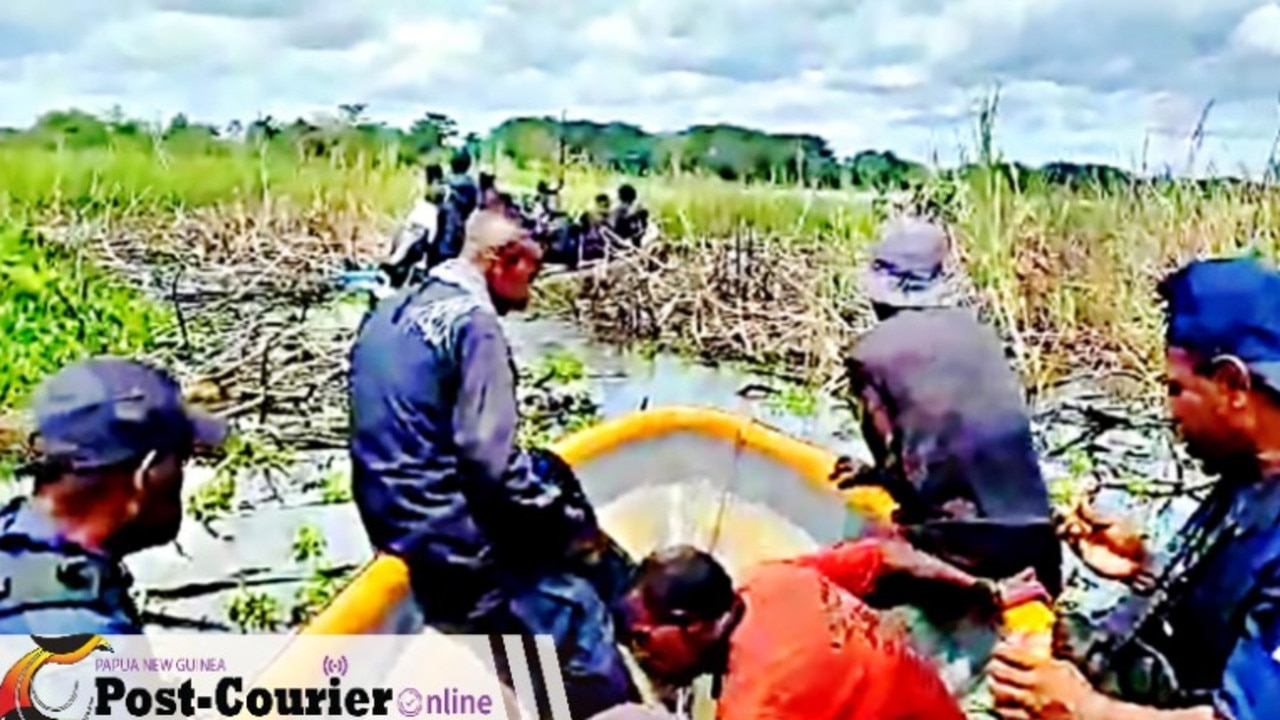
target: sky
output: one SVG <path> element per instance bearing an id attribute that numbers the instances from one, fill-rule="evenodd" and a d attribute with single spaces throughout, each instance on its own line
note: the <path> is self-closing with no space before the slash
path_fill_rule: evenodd
<path id="1" fill-rule="evenodd" d="M 631 121 L 655 132 L 715 121 L 824 136 L 841 155 L 879 148 L 918 160 L 951 164 L 974 147 L 974 105 L 998 83 L 1001 91 L 996 141 L 1010 159 L 1036 164 L 1060 159 L 1147 168 L 1256 174 L 1265 166 L 1280 126 L 1280 3 L 1251 0 L 437 0 L 0 0 L 0 125 L 25 126 L 46 110 L 73 107 L 102 112 L 118 104 L 130 115 L 159 121 L 181 111 L 196 121 L 223 123 L 267 114 L 286 120 L 334 110 L 339 103 L 364 103 L 373 118 L 403 125 L 428 110 L 446 112 L 468 130 L 483 131 L 516 113 Z M 1205 137 L 1191 167 L 1191 135 L 1209 102 Z"/>

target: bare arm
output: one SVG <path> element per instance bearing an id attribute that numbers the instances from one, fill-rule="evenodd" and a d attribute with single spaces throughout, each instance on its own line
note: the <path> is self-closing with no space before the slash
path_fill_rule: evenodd
<path id="1" fill-rule="evenodd" d="M 1105 517 L 1084 502 L 1079 502 L 1058 519 L 1058 533 L 1080 559 L 1096 573 L 1107 578 L 1133 584 L 1148 584 L 1153 580 L 1155 568 L 1153 558 L 1147 547 L 1146 538 L 1133 523 L 1121 519 Z"/>
<path id="2" fill-rule="evenodd" d="M 1086 709 L 1081 720 L 1222 720 L 1212 707 L 1205 706 L 1189 709 L 1173 710 L 1159 710 L 1126 703 L 1109 698 L 1097 693 L 1086 705 Z"/>
<path id="3" fill-rule="evenodd" d="M 998 716 L 1003 720 L 1030 720 L 1041 717 L 1062 720 L 1224 720 L 1213 707 L 1207 706 L 1175 710 L 1163 710 L 1135 705 L 1111 698 L 1093 688 L 1077 667 L 1065 660 L 1041 660 L 1027 647 L 1016 642 L 1006 641 L 996 648 L 990 671 L 991 686 Z M 1253 720 L 1261 715 L 1238 713 L 1232 720 Z"/>
<path id="4" fill-rule="evenodd" d="M 918 550 L 905 540 L 894 538 L 877 538 L 842 543 L 799 559 L 797 563 L 817 569 L 833 582 L 857 596 L 864 597 L 875 591 L 882 582 L 890 578 L 908 578 L 918 583 L 922 593 L 954 592 L 977 605 L 996 610 L 998 603 L 998 584 L 977 578 L 933 556 Z"/>

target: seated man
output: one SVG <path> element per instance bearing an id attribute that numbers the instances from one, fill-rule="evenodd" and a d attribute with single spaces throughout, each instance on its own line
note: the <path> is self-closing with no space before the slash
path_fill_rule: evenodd
<path id="1" fill-rule="evenodd" d="M 483 634 L 551 635 L 556 638 L 574 717 L 583 717 L 636 696 L 616 644 L 607 599 L 625 568 L 615 572 L 581 560 L 612 553 L 569 467 L 550 453 L 528 453 L 515 445 L 518 415 L 513 364 L 499 316 L 527 305 L 532 280 L 541 268 L 541 249 L 518 224 L 501 214 L 481 209 L 471 218 L 460 258 L 435 267 L 421 286 L 408 288 L 382 301 L 361 327 L 351 358 L 353 495 L 370 538 L 377 550 L 405 559 L 426 623 L 442 630 Z"/>
<path id="2" fill-rule="evenodd" d="M 631 184 L 624 184 L 618 188 L 618 197 L 619 203 L 612 212 L 608 224 L 610 228 L 623 242 L 635 247 L 640 246 L 648 229 L 649 215 L 647 210 L 639 204 L 636 190 Z"/>
<path id="3" fill-rule="evenodd" d="M 554 186 L 544 180 L 537 182 L 536 191 L 535 215 L 540 221 L 549 222 L 563 215 L 560 206 L 560 193 L 563 188 L 563 183 L 559 182 Z"/>
<path id="4" fill-rule="evenodd" d="M 605 194 L 598 194 L 595 199 L 595 205 L 592 209 L 582 212 L 576 224 L 576 233 L 578 240 L 578 260 L 585 261 L 592 261 L 600 259 L 606 256 L 609 243 L 611 239 L 607 224 L 609 216 L 609 197 Z"/>
<path id="5" fill-rule="evenodd" d="M 1035 589 L 1027 574 L 1002 584 L 973 578 L 896 540 L 866 540 L 838 545 L 798 559 L 763 563 L 736 591 L 726 570 L 708 554 L 685 545 L 655 553 L 642 562 L 623 608 L 628 616 L 624 634 L 643 670 L 661 684 L 683 687 L 705 673 L 716 677 L 719 720 L 964 720 L 964 714 L 928 661 L 911 650 L 907 636 L 888 625 L 861 599 L 888 577 L 913 576 L 927 591 L 989 616 Z"/>

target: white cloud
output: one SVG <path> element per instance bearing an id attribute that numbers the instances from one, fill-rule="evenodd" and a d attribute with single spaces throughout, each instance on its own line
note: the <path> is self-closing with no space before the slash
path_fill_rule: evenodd
<path id="1" fill-rule="evenodd" d="M 1242 50 L 1273 57 L 1280 57 L 1280 5 L 1269 3 L 1250 12 L 1235 29 L 1232 35 L 1233 42 Z"/>
<path id="2" fill-rule="evenodd" d="M 1280 4 L 1267 0 L 1013 0 L 861 0 L 571 0 L 111 0 L 3 0 L 0 11 L 0 124 L 26 124 L 44 110 L 72 105 L 102 110 L 116 103 L 146 118 L 177 113 L 217 122 L 266 114 L 285 118 L 363 101 L 374 116 L 403 123 L 430 109 L 450 113 L 471 129 L 484 129 L 511 114 L 560 114 L 629 121 L 657 130 L 718 121 L 824 135 L 843 153 L 883 147 L 909 156 L 954 161 L 961 146 L 972 146 L 974 101 L 996 82 L 1003 87 L 997 138 L 1009 157 L 1035 163 L 1061 158 L 1135 165 L 1146 146 L 1149 164 L 1183 163 L 1189 134 L 1206 102 L 1215 101 L 1201 158 L 1233 172 L 1242 163 L 1256 171 L 1267 157 L 1276 125 L 1275 97 L 1280 84 Z"/>

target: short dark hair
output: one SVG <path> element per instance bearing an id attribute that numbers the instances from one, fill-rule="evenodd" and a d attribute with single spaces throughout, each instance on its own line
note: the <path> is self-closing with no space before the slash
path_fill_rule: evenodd
<path id="1" fill-rule="evenodd" d="M 618 196 L 621 201 L 626 202 L 633 202 L 637 197 L 637 193 L 634 187 L 629 184 L 622 184 L 618 190 Z"/>
<path id="2" fill-rule="evenodd" d="M 450 167 L 453 172 L 460 174 L 468 172 L 470 170 L 472 162 L 470 155 L 465 152 L 459 152 L 452 157 L 450 161 Z"/>
<path id="3" fill-rule="evenodd" d="M 680 545 L 652 553 L 642 561 L 636 571 L 635 584 L 648 611 L 661 621 L 673 621 L 677 616 L 706 621 L 716 620 L 731 610 L 737 598 L 732 580 L 722 565 L 710 554 L 688 545 Z"/>
<path id="4" fill-rule="evenodd" d="M 434 183 L 442 181 L 444 178 L 444 174 L 443 169 L 439 163 L 433 163 L 425 166 L 425 178 L 428 183 Z"/>
<path id="5" fill-rule="evenodd" d="M 43 490 L 71 474 L 71 468 L 69 462 L 41 457 L 29 461 L 19 466 L 14 475 L 19 478 L 30 477 L 33 482 L 33 490 L 36 495 L 41 494 Z"/>
<path id="6" fill-rule="evenodd" d="M 478 184 L 481 190 L 495 189 L 496 185 L 496 175 L 492 173 L 483 172 L 479 174 Z"/>
<path id="7" fill-rule="evenodd" d="M 1218 358 L 1209 357 L 1201 351 L 1193 348 L 1183 347 L 1170 343 L 1169 348 L 1178 350 L 1187 354 L 1191 363 L 1191 372 L 1203 378 L 1212 379 L 1219 367 Z M 1280 410 L 1280 388 L 1276 388 L 1265 378 L 1249 370 L 1248 365 L 1242 362 L 1243 367 L 1249 377 L 1252 391 L 1270 404 Z"/>
<path id="8" fill-rule="evenodd" d="M 41 456 L 32 459 L 17 468 L 15 475 L 20 478 L 31 478 L 34 494 L 39 495 L 49 488 L 65 480 L 71 480 L 76 483 L 78 488 L 91 492 L 96 490 L 101 493 L 101 487 L 98 483 L 122 474 L 135 473 L 145 459 L 146 455 L 127 459 L 109 466 L 95 469 L 90 474 L 78 474 L 70 462 L 64 459 Z"/>
<path id="9" fill-rule="evenodd" d="M 604 193 L 601 193 L 595 196 L 595 202 L 600 203 L 609 203 L 610 199 L 608 195 Z"/>

